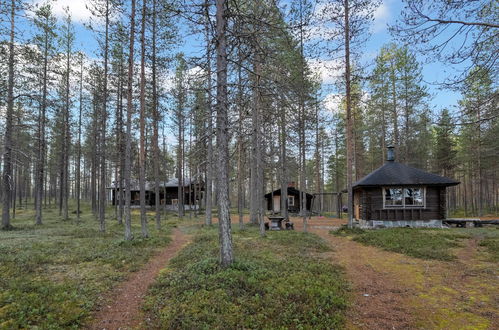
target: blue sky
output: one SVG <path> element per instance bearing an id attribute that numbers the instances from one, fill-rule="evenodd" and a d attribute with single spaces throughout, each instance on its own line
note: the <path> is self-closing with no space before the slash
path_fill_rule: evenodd
<path id="1" fill-rule="evenodd" d="M 440 89 L 435 83 L 441 82 L 456 72 L 452 68 L 447 67 L 441 63 L 429 62 L 427 57 L 417 56 L 419 61 L 422 65 L 424 79 L 428 84 L 429 90 L 433 97 L 431 101 L 431 105 L 438 110 L 445 107 L 451 108 L 455 106 L 460 98 L 460 94 L 452 91 Z M 378 10 L 375 16 L 375 20 L 371 37 L 366 46 L 366 50 L 368 54 L 376 54 L 382 45 L 392 41 L 397 41 L 389 34 L 387 26 L 395 24 L 396 21 L 403 9 L 403 3 L 398 0 L 384 0 L 381 6 Z"/>
<path id="2" fill-rule="evenodd" d="M 389 33 L 387 27 L 390 24 L 394 24 L 403 8 L 402 2 L 398 0 L 383 0 L 382 4 L 375 13 L 375 20 L 371 30 L 371 36 L 365 45 L 364 54 L 364 58 L 368 61 L 374 59 L 381 46 L 392 41 L 396 41 Z M 61 18 L 64 14 L 63 8 L 69 6 L 75 24 L 75 28 L 77 37 L 75 45 L 77 49 L 82 49 L 91 57 L 99 57 L 96 53 L 97 45 L 94 34 L 83 26 L 83 22 L 88 21 L 90 13 L 86 8 L 86 0 L 56 0 L 53 4 L 55 15 Z M 427 59 L 419 56 L 419 60 L 423 65 L 423 73 L 425 81 L 428 83 L 429 91 L 433 96 L 430 102 L 432 109 L 437 110 L 447 107 L 452 109 L 460 98 L 459 94 L 451 91 L 439 89 L 434 83 L 443 81 L 449 74 L 453 75 L 453 68 L 446 67 L 440 63 L 426 63 Z M 179 47 L 179 51 L 184 51 L 188 56 L 190 52 L 199 52 L 198 45 L 193 44 L 194 38 L 183 38 L 188 41 Z M 320 71 L 326 83 L 331 81 L 332 77 L 336 75 L 331 69 L 323 67 L 318 64 L 316 69 Z M 44 0 L 33 0 L 33 2 L 41 2 Z"/>

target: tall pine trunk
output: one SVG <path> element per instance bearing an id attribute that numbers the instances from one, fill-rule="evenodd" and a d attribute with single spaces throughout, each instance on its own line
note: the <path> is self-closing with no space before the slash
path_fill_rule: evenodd
<path id="1" fill-rule="evenodd" d="M 146 9 L 147 1 L 143 0 L 141 30 L 141 61 L 140 84 L 140 139 L 139 162 L 139 174 L 140 196 L 140 213 L 142 236 L 147 237 L 149 236 L 148 232 L 147 223 L 145 199 L 145 123 L 146 117 L 145 110 L 146 103 L 145 96 L 145 35 Z"/>
<path id="2" fill-rule="evenodd" d="M 1 229 L 8 230 L 13 226 L 10 223 L 10 212 L 12 188 L 11 186 L 12 182 L 12 130 L 14 106 L 14 97 L 13 93 L 14 83 L 14 53 L 15 17 L 15 0 L 11 0 L 11 23 L 10 32 L 9 51 L 8 74 L 7 110 L 6 114 L 5 131 L 4 144 L 5 142 L 3 159 L 4 163 L 3 176 L 3 191 L 2 196 L 3 200 L 2 207 L 2 224 Z"/>
<path id="3" fill-rule="evenodd" d="M 307 215 L 307 196 L 305 191 L 306 189 L 306 155 L 305 114 L 305 97 L 304 92 L 305 84 L 304 69 L 305 71 L 304 47 L 303 14 L 302 1 L 300 0 L 300 73 L 300 78 L 302 87 L 299 91 L 299 126 L 298 131 L 299 137 L 299 178 L 300 200 L 300 214 L 303 219 L 303 229 L 306 233 L 308 230 Z"/>
<path id="4" fill-rule="evenodd" d="M 237 147 L 237 205 L 239 221 L 239 228 L 244 230 L 243 207 L 244 202 L 243 195 L 243 183 L 244 179 L 243 162 L 243 122 L 244 114 L 242 101 L 243 95 L 242 67 L 238 65 L 238 93 L 237 97 L 238 115 L 238 124 Z M 241 60 L 241 48 L 238 52 L 238 56 Z"/>
<path id="5" fill-rule="evenodd" d="M 81 212 L 80 208 L 81 208 L 80 202 L 81 196 L 81 171 L 80 167 L 81 163 L 81 146 L 82 124 L 83 100 L 83 55 L 81 52 L 80 57 L 81 63 L 80 63 L 79 100 L 78 126 L 78 145 L 76 165 L 75 167 L 76 173 L 76 183 L 75 190 L 76 188 L 77 218 L 77 222 L 79 223 L 81 218 L 80 214 Z"/>
<path id="6" fill-rule="evenodd" d="M 216 0 L 216 29 L 217 51 L 217 154 L 217 195 L 218 207 L 219 229 L 220 253 L 220 262 L 222 267 L 229 267 L 234 261 L 232 242 L 230 211 L 229 186 L 229 155 L 228 112 L 227 77 L 227 38 L 226 33 L 227 27 L 226 16 L 227 4 L 226 0 Z"/>
<path id="7" fill-rule="evenodd" d="M 106 141 L 107 119 L 108 86 L 108 59 L 109 37 L 109 0 L 106 0 L 105 19 L 104 61 L 103 93 L 103 101 L 101 117 L 101 126 L 100 153 L 100 174 L 99 197 L 99 215 L 100 231 L 103 232 L 106 230 L 105 223 L 106 197 L 106 178 L 107 174 L 106 167 Z"/>
<path id="8" fill-rule="evenodd" d="M 212 141 L 213 131 L 213 114 L 212 101 L 211 58 L 210 43 L 211 45 L 210 30 L 209 1 L 205 0 L 206 21 L 205 25 L 206 41 L 206 68 L 208 80 L 207 81 L 207 106 L 208 110 L 207 127 L 207 136 L 206 134 L 207 143 L 206 178 L 205 212 L 205 224 L 209 226 L 212 224 L 212 218 L 213 198 L 212 194 L 213 188 L 213 145 Z"/>
<path id="9" fill-rule="evenodd" d="M 348 227 L 353 228 L 353 193 L 352 189 L 353 173 L 353 128 L 351 104 L 351 79 L 350 56 L 350 33 L 349 10 L 349 0 L 344 0 L 344 21 L 345 63 L 345 74 L 346 96 L 346 119 L 347 125 L 346 134 L 347 156 L 347 177 L 348 209 Z"/>
<path id="10" fill-rule="evenodd" d="M 281 183 L 280 181 L 281 193 L 280 204 L 281 214 L 286 220 L 289 217 L 288 212 L 288 180 L 286 168 L 286 164 L 287 152 L 286 148 L 287 138 L 286 121 L 286 117 L 285 108 L 283 107 L 280 111 L 280 118 L 279 122 L 280 126 L 280 155 L 279 159 L 280 167 L 280 175 Z"/>
<path id="11" fill-rule="evenodd" d="M 70 85 L 71 63 L 70 61 L 72 48 L 71 41 L 70 21 L 68 20 L 67 24 L 66 56 L 65 96 L 64 130 L 64 139 L 63 146 L 64 144 L 63 163 L 63 185 L 60 186 L 64 188 L 62 204 L 63 214 L 63 219 L 68 221 L 69 217 L 68 203 L 69 195 L 69 162 L 70 144 L 71 140 L 70 133 Z"/>
<path id="12" fill-rule="evenodd" d="M 46 119 L 47 97 L 48 67 L 48 32 L 45 32 L 44 37 L 44 53 L 42 79 L 42 97 L 39 111 L 38 126 L 39 124 L 38 133 L 38 153 L 37 176 L 35 187 L 36 191 L 35 202 L 35 224 L 39 225 L 42 224 L 42 202 L 44 195 L 45 168 L 45 159 L 46 155 L 45 140 L 45 125 Z"/>
<path id="13" fill-rule="evenodd" d="M 131 229 L 131 181 L 130 183 L 131 175 L 131 144 L 132 134 L 131 127 L 133 108 L 133 77 L 135 30 L 135 0 L 131 0 L 130 27 L 130 38 L 128 71 L 127 94 L 127 110 L 126 133 L 125 169 L 124 175 L 125 179 L 125 237 L 124 235 L 125 240 L 132 240 L 133 237 Z"/>
<path id="14" fill-rule="evenodd" d="M 155 184 L 155 207 L 156 215 L 155 213 L 156 228 L 159 230 L 161 226 L 160 197 L 160 188 L 159 190 L 160 180 L 159 161 L 160 157 L 159 148 L 159 144 L 158 125 L 160 118 L 158 105 L 156 67 L 156 20 L 157 15 L 156 10 L 157 0 L 153 0 L 152 35 L 152 95 L 153 117 L 153 137 L 152 141 L 153 145 L 153 153 L 154 157 L 153 162 L 153 168 Z"/>

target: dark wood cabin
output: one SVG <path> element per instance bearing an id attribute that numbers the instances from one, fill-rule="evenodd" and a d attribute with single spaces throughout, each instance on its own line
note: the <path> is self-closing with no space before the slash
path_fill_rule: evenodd
<path id="1" fill-rule="evenodd" d="M 394 160 L 393 147 L 389 147 L 387 162 L 382 166 L 360 180 L 353 184 L 353 202 L 354 218 L 361 227 L 371 228 L 378 227 L 442 227 L 442 221 L 447 217 L 446 188 L 460 183 L 449 178 L 426 172 L 422 170 L 399 163 Z"/>
<path id="2" fill-rule="evenodd" d="M 301 197 L 301 191 L 291 186 L 287 188 L 287 196 L 288 194 L 287 202 L 288 212 L 293 213 L 299 213 L 300 209 Z M 269 193 L 264 196 L 266 200 L 267 210 L 277 213 L 280 212 L 281 205 L 280 204 L 281 192 L 281 188 Z M 310 212 L 313 195 L 305 192 L 306 198 L 306 210 Z"/>
<path id="3" fill-rule="evenodd" d="M 160 202 L 161 205 L 176 205 L 178 202 L 178 179 L 174 178 L 166 182 L 161 182 L 159 186 Z M 199 200 L 203 199 L 204 193 L 204 186 L 202 182 L 192 181 L 189 179 L 184 179 L 184 205 L 192 205 L 199 204 Z M 151 206 L 155 206 L 155 183 L 147 181 L 145 185 L 145 193 L 146 205 Z M 131 205 L 136 206 L 140 205 L 140 190 L 138 181 L 131 181 Z M 117 183 L 113 181 L 113 185 L 108 188 L 111 192 L 112 205 L 117 205 L 120 190 Z"/>

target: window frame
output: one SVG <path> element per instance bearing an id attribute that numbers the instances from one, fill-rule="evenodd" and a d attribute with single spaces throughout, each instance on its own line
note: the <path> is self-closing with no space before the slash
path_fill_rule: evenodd
<path id="1" fill-rule="evenodd" d="M 288 195 L 287 198 L 288 206 L 295 206 L 295 196 L 293 195 Z"/>
<path id="2" fill-rule="evenodd" d="M 385 186 L 381 188 L 383 203 L 383 209 L 425 209 L 426 207 L 426 186 Z M 405 202 L 405 191 L 409 188 L 419 188 L 423 190 L 423 204 L 421 205 L 406 205 Z M 386 205 L 386 189 L 402 189 L 402 205 Z"/>

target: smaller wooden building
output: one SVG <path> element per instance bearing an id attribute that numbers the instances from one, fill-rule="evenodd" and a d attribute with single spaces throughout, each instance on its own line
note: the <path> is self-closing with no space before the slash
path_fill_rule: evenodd
<path id="1" fill-rule="evenodd" d="M 353 184 L 353 215 L 359 226 L 365 228 L 388 227 L 441 227 L 447 215 L 446 188 L 460 183 L 449 178 L 426 172 L 422 170 L 399 163 L 394 160 L 394 152 L 393 147 L 388 147 L 387 162 L 382 166 L 360 180 Z"/>
<path id="2" fill-rule="evenodd" d="M 293 213 L 299 213 L 300 209 L 301 198 L 302 194 L 301 191 L 290 185 L 287 189 L 287 202 L 288 212 Z M 281 208 L 280 200 L 281 198 L 281 188 L 268 193 L 264 196 L 265 198 L 268 211 L 275 213 L 279 213 Z M 310 212 L 313 196 L 313 195 L 305 192 L 306 200 L 306 210 Z"/>
<path id="3" fill-rule="evenodd" d="M 204 194 L 204 186 L 203 182 L 193 180 L 186 178 L 183 183 L 184 189 L 184 196 L 183 200 L 185 205 L 198 205 Z M 179 200 L 178 195 L 178 178 L 173 178 L 166 182 L 160 182 L 159 189 L 160 205 L 177 205 Z M 147 206 L 155 206 L 155 183 L 148 181 L 145 184 L 145 198 Z M 131 206 L 140 206 L 140 193 L 139 182 L 136 180 L 131 180 Z M 119 186 L 117 182 L 114 182 L 110 187 L 106 188 L 111 191 L 111 197 L 112 205 L 117 205 L 120 197 L 121 196 Z M 124 191 L 124 184 L 122 184 L 123 189 Z"/>

